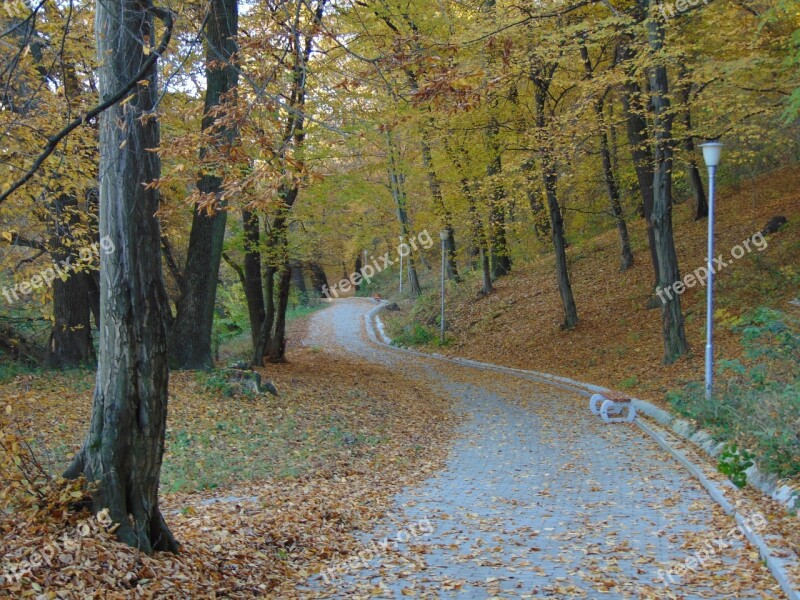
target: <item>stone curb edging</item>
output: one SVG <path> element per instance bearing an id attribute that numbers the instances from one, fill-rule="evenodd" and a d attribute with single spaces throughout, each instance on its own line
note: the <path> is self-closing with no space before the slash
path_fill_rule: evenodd
<path id="1" fill-rule="evenodd" d="M 702 471 L 649 426 L 637 419 L 636 424 L 650 436 L 680 464 L 690 472 L 728 515 L 733 516 L 750 543 L 754 545 L 779 585 L 790 600 L 800 600 L 800 591 L 794 587 L 785 567 L 785 562 L 775 556 L 763 538 L 753 530 L 744 526 L 745 519 L 725 496 L 722 490 L 704 475 Z M 387 335 L 378 314 L 388 303 L 383 301 L 379 305 L 364 315 L 367 334 L 372 343 L 388 347 L 395 351 L 421 357 L 431 358 L 456 364 L 485 370 L 512 374 L 519 377 L 565 389 L 588 397 L 595 393 L 610 391 L 606 388 L 550 374 L 507 367 L 461 358 L 452 358 L 436 353 L 426 353 L 406 348 L 391 346 L 392 341 Z M 634 405 L 638 411 L 671 430 L 679 437 L 696 444 L 712 457 L 719 454 L 722 445 L 717 443 L 706 433 L 693 427 L 689 422 L 678 418 L 647 402 L 633 398 Z M 752 484 L 767 495 L 790 508 L 798 504 L 797 493 L 786 485 L 779 489 L 776 483 L 758 472 L 756 466 L 747 471 L 749 483 L 752 475 L 756 481 Z"/>

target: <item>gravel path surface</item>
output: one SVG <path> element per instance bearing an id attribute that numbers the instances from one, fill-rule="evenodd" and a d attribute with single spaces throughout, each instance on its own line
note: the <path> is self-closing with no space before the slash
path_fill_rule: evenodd
<path id="1" fill-rule="evenodd" d="M 606 425 L 590 414 L 584 397 L 525 380 L 406 355 L 367 342 L 363 315 L 376 305 L 368 300 L 338 301 L 314 316 L 305 344 L 392 366 L 409 378 L 427 383 L 432 394 L 451 393 L 463 418 L 444 470 L 396 498 L 396 510 L 372 531 L 364 533 L 362 558 L 335 562 L 333 568 L 311 582 L 311 586 L 340 598 L 379 597 L 539 598 L 784 598 L 753 552 L 730 534 L 736 523 L 726 517 L 695 480 L 634 425 Z M 676 568 L 687 563 L 693 566 L 679 577 Z"/>

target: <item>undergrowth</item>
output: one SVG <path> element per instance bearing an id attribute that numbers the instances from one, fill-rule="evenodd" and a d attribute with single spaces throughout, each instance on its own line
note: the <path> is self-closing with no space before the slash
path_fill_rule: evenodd
<path id="1" fill-rule="evenodd" d="M 707 430 L 718 439 L 753 453 L 761 470 L 782 477 L 800 477 L 800 322 L 789 315 L 772 309 L 760 308 L 737 320 L 733 327 L 740 333 L 745 351 L 745 360 L 719 360 L 715 390 L 711 401 L 706 400 L 703 387 L 700 383 L 689 384 L 681 390 L 668 394 L 667 399 L 681 415 L 691 418 L 702 428 Z"/>

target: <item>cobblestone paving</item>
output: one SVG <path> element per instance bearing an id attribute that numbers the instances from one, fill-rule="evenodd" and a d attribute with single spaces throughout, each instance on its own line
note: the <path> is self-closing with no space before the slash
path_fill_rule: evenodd
<path id="1" fill-rule="evenodd" d="M 454 443 L 445 469 L 416 488 L 407 490 L 396 499 L 397 509 L 363 538 L 362 559 L 340 564 L 310 585 L 329 591 L 332 597 L 585 598 L 781 598 L 781 594 L 742 591 L 741 585 L 731 585 L 744 560 L 754 569 L 749 551 L 738 542 L 667 587 L 658 572 L 690 559 L 703 535 L 716 535 L 729 523 L 698 483 L 633 424 L 609 426 L 590 414 L 585 397 L 510 376 L 500 376 L 396 352 L 369 344 L 363 333 L 363 315 L 373 306 L 367 301 L 341 301 L 315 317 L 307 344 L 347 351 L 366 360 L 384 362 L 417 379 L 430 382 L 433 393 L 449 393 L 458 400 L 458 409 L 465 417 Z"/>

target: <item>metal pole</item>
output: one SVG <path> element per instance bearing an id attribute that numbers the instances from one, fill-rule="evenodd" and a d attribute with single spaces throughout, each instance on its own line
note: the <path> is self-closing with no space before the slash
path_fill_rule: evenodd
<path id="1" fill-rule="evenodd" d="M 713 335 L 714 300 L 714 278 L 713 263 L 715 247 L 714 240 L 715 218 L 715 184 L 716 166 L 708 166 L 709 180 L 708 253 L 707 262 L 708 276 L 707 299 L 707 339 L 705 351 L 705 395 L 707 400 L 711 400 L 713 389 L 713 376 L 714 358 Z"/>
<path id="2" fill-rule="evenodd" d="M 440 320 L 441 330 L 441 343 L 444 344 L 445 340 L 445 280 L 446 258 L 446 240 L 442 235 L 441 246 L 442 251 L 441 266 L 441 316 Z"/>

